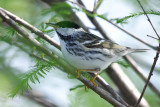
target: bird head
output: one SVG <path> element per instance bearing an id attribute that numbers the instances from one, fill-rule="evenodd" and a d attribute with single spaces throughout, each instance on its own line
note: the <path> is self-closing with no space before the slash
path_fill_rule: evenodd
<path id="1" fill-rule="evenodd" d="M 60 21 L 62 22 L 54 23 L 45 23 L 48 25 L 54 28 L 56 31 L 59 37 L 63 40 L 65 40 L 66 37 L 68 39 L 71 38 L 76 35 L 78 34 L 78 32 L 82 30 L 80 26 L 77 24 L 73 22 L 69 21 Z"/>

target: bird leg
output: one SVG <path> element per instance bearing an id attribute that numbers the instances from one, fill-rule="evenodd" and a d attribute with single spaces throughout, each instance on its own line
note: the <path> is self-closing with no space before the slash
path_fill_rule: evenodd
<path id="1" fill-rule="evenodd" d="M 98 76 L 100 73 L 97 73 L 91 80 L 91 81 L 97 88 L 98 85 L 95 81 L 95 80 Z"/>
<path id="2" fill-rule="evenodd" d="M 80 76 L 80 72 L 84 70 L 79 69 L 75 70 L 77 71 L 77 78 L 81 77 Z"/>
<path id="3" fill-rule="evenodd" d="M 88 72 L 93 71 L 97 71 L 97 72 L 101 69 L 76 69 L 77 73 L 77 78 L 81 77 L 80 76 L 80 72 L 83 71 L 87 71 Z"/>

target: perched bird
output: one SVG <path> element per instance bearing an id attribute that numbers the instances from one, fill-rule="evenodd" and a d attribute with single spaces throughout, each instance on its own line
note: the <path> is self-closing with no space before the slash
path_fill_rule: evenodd
<path id="1" fill-rule="evenodd" d="M 128 47 L 122 46 L 119 45 L 109 40 L 106 40 L 99 37 L 93 34 L 86 32 L 78 25 L 72 22 L 68 21 L 60 21 L 62 22 L 54 23 L 47 23 L 47 25 L 54 27 L 59 37 L 61 46 L 61 50 L 65 59 L 73 66 L 77 69 L 77 79 L 80 75 L 81 70 L 82 71 L 86 71 L 91 73 L 95 73 L 96 74 L 95 77 L 92 78 L 91 81 L 96 87 L 97 85 L 95 82 L 96 77 L 101 73 L 101 71 L 108 67 L 110 64 L 122 56 L 123 56 L 129 53 L 137 51 L 143 51 L 146 49 L 133 49 Z"/>

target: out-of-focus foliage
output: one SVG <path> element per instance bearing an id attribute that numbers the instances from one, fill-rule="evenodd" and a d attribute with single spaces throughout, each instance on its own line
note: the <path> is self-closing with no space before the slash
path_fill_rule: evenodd
<path id="1" fill-rule="evenodd" d="M 99 96 L 92 91 L 91 89 L 87 89 L 87 91 L 84 90 L 84 88 L 80 88 L 82 89 L 73 90 L 71 93 L 70 97 L 69 97 L 71 101 L 72 105 L 74 105 L 74 107 L 79 107 L 80 105 L 84 107 L 98 107 L 96 106 L 105 107 L 112 107 L 112 105 L 107 102 L 103 99 L 99 98 L 101 97 Z"/>
<path id="2" fill-rule="evenodd" d="M 0 23 L 0 45 L 5 47 L 5 49 L 1 49 L 4 47 L 0 47 L 0 85 L 0 89 L 9 91 L 7 90 L 15 89 L 12 93 L 12 97 L 16 95 L 20 90 L 25 91 L 29 88 L 30 88 L 30 83 L 36 84 L 34 83 L 40 82 L 39 78 L 44 77 L 45 77 L 48 71 L 53 70 L 52 67 L 53 68 L 56 63 L 54 60 L 49 60 L 49 62 L 45 62 L 38 59 L 34 56 L 32 55 L 37 55 L 38 57 L 43 59 L 44 58 L 49 59 L 49 57 L 45 55 L 42 51 L 37 49 L 34 45 L 27 41 L 19 37 L 13 28 L 9 27 L 4 23 Z M 76 11 L 80 11 L 85 13 L 91 17 L 98 17 L 103 19 L 108 20 L 106 16 L 103 14 L 92 14 L 82 9 L 76 8 L 69 5 L 65 3 L 54 3 L 51 7 L 47 7 L 46 5 L 41 2 L 37 0 L 0 0 L 0 6 L 12 12 L 37 27 L 42 31 L 52 36 L 52 38 L 55 34 L 53 29 L 48 29 L 48 27 L 44 24 L 47 22 L 58 22 L 64 20 L 72 20 L 70 9 L 72 9 L 72 8 Z M 102 99 L 92 91 L 90 89 L 86 91 L 84 91 L 84 85 L 77 85 L 79 86 L 72 87 L 70 92 L 69 98 L 71 102 L 71 106 L 75 106 L 92 107 L 99 106 L 103 107 L 108 106 L 106 107 L 111 107 L 111 105 L 107 102 Z M 7 59 L 9 58 L 5 55 L 11 52 L 8 52 L 13 49 L 16 49 L 17 52 L 23 52 L 28 55 L 28 56 L 34 63 L 28 72 L 24 70 L 23 72 L 27 72 L 22 74 L 22 72 L 12 67 L 10 63 L 12 59 Z M 143 15 L 143 12 L 136 12 L 132 14 L 121 18 L 117 18 L 113 20 L 116 20 L 118 24 L 119 23 L 123 24 L 124 23 L 130 18 L 137 17 L 135 16 Z M 148 94 L 146 95 L 145 96 L 149 102 L 149 103 L 155 107 L 157 107 L 158 98 L 154 96 L 152 92 L 153 99 Z M 130 70 L 130 65 L 124 61 L 118 61 L 119 64 L 123 66 L 126 70 Z M 33 34 L 37 40 L 45 46 L 48 47 L 49 44 L 45 41 L 39 37 Z M 159 11 L 153 11 L 151 10 L 146 12 L 149 14 L 156 15 L 160 15 Z M 145 0 L 141 2 L 145 6 L 151 5 L 149 0 Z M 102 75 L 105 79 L 108 82 L 113 84 L 113 83 L 103 72 Z M 124 2 L 128 1 L 138 7 L 136 1 L 127 0 L 123 0 Z M 72 79 L 75 77 L 71 76 L 68 78 Z M 13 57 L 16 57 L 16 55 L 13 55 Z M 138 76 L 136 74 L 136 76 L 134 78 Z M 130 77 L 133 78 L 133 76 Z M 139 81 L 141 81 L 140 78 Z M 129 75 L 128 71 L 127 72 Z M 21 74 L 20 76 L 18 75 Z M 89 78 L 91 77 L 86 77 Z"/>
<path id="3" fill-rule="evenodd" d="M 67 20 L 70 20 L 71 15 L 70 17 L 71 14 L 70 11 L 72 7 L 66 3 L 53 3 L 52 6 L 46 9 L 45 9 L 42 11 L 42 15 L 45 15 L 52 14 L 52 16 L 50 20 L 50 21 L 54 22 L 52 21 L 56 22 L 60 22 L 58 21 L 63 20 L 64 17 L 66 21 Z"/>
<path id="4" fill-rule="evenodd" d="M 20 78 L 21 81 L 20 84 L 18 84 L 16 88 L 11 92 L 10 97 L 14 97 L 18 92 L 22 91 L 22 93 L 27 90 L 30 89 L 32 89 L 30 85 L 30 82 L 36 84 L 36 82 L 40 83 L 40 82 L 39 78 L 41 77 L 45 78 L 45 75 L 47 75 L 46 71 L 49 72 L 54 66 L 54 62 L 50 61 L 49 63 L 49 61 L 47 62 L 39 60 L 40 61 L 37 61 L 36 65 L 27 73 L 23 74 L 17 77 Z"/>

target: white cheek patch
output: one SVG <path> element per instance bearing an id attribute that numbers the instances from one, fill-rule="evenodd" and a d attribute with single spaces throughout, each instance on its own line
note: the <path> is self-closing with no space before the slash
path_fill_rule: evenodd
<path id="1" fill-rule="evenodd" d="M 76 33 L 78 33 L 76 32 L 80 30 L 81 29 L 69 28 L 59 28 L 55 30 L 57 31 L 57 32 L 64 36 L 73 35 Z"/>

